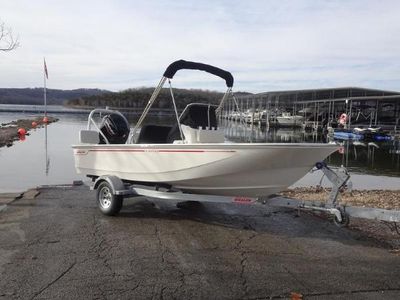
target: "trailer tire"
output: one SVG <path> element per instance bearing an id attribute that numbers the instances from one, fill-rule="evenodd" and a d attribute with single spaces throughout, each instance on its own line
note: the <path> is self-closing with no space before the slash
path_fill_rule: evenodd
<path id="1" fill-rule="evenodd" d="M 341 208 L 339 208 L 340 213 L 341 211 L 341 215 L 342 219 L 340 223 L 335 215 L 333 221 L 335 225 L 341 228 L 346 227 L 349 225 L 350 221 L 350 216 Z"/>
<path id="2" fill-rule="evenodd" d="M 123 196 L 119 195 L 115 195 L 112 186 L 106 181 L 102 181 L 99 185 L 97 189 L 96 195 L 98 206 L 101 212 L 106 215 L 111 216 L 118 214 L 122 207 L 123 200 Z"/>

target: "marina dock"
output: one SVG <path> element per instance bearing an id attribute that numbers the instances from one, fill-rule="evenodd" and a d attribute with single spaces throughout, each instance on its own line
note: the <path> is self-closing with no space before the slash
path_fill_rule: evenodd
<path id="1" fill-rule="evenodd" d="M 352 87 L 342 88 L 287 91 L 266 92 L 252 95 L 238 96 L 230 101 L 226 102 L 221 117 L 234 121 L 242 120 L 246 123 L 270 127 L 301 127 L 305 129 L 318 130 L 337 125 L 341 115 L 347 114 L 346 128 L 363 127 L 379 127 L 389 131 L 394 134 L 398 134 L 400 123 L 400 93 L 398 92 Z M 299 119 L 289 124 L 283 124 L 278 120 L 284 113 L 288 117 Z"/>

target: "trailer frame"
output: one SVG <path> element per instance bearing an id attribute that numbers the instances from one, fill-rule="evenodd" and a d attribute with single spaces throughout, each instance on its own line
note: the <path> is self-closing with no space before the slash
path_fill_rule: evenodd
<path id="1" fill-rule="evenodd" d="M 127 182 L 122 180 L 116 176 L 110 175 L 105 175 L 98 177 L 92 177 L 93 183 L 90 188 L 97 191 L 96 195 L 99 207 L 102 212 L 107 215 L 116 215 L 122 207 L 123 198 L 143 196 L 148 198 L 152 198 L 177 201 L 178 203 L 189 202 L 227 203 L 249 205 L 265 205 L 310 211 L 318 211 L 332 216 L 335 224 L 340 227 L 344 227 L 348 225 L 351 217 L 377 220 L 396 223 L 400 221 L 400 211 L 366 207 L 361 207 L 347 206 L 340 203 L 339 199 L 339 195 L 342 190 L 346 188 L 351 188 L 350 176 L 347 170 L 343 167 L 337 168 L 336 170 L 328 166 L 323 162 L 317 162 L 313 171 L 321 170 L 329 181 L 332 183 L 332 189 L 328 197 L 327 201 L 307 201 L 275 195 L 270 197 L 258 197 L 260 198 L 237 196 L 226 196 L 186 193 L 164 184 L 154 184 L 131 182 Z"/>

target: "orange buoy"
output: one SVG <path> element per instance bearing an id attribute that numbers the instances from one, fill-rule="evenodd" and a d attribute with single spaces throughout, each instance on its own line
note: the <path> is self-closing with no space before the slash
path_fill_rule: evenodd
<path id="1" fill-rule="evenodd" d="M 26 137 L 26 135 L 19 135 L 19 140 L 21 141 L 25 141 Z"/>
<path id="2" fill-rule="evenodd" d="M 21 136 L 25 136 L 26 134 L 26 130 L 23 128 L 19 128 L 18 130 L 18 134 Z"/>
<path id="3" fill-rule="evenodd" d="M 291 300 L 301 300 L 303 299 L 303 295 L 299 293 L 295 292 L 291 292 L 290 297 Z"/>
<path id="4" fill-rule="evenodd" d="M 34 129 L 37 125 L 37 122 L 33 121 L 32 124 L 31 124 Z"/>
<path id="5" fill-rule="evenodd" d="M 44 124 L 45 123 L 48 123 L 49 121 L 47 116 L 46 115 L 43 119 Z"/>

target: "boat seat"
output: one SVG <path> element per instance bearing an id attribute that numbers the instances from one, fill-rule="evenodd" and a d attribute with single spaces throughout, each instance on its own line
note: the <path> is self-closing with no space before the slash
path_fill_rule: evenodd
<path id="1" fill-rule="evenodd" d="M 100 140 L 98 131 L 86 130 L 80 130 L 79 135 L 79 142 L 83 144 L 99 144 Z"/>
<path id="2" fill-rule="evenodd" d="M 211 128 L 209 129 L 205 129 L 205 130 L 201 128 L 197 129 L 194 129 L 189 126 L 183 125 L 181 125 L 181 126 L 185 140 L 188 143 L 223 143 L 224 141 L 224 131 L 220 129 Z"/>
<path id="3" fill-rule="evenodd" d="M 167 143 L 167 139 L 170 132 L 172 128 L 171 126 L 153 125 L 148 124 L 150 125 L 144 125 L 141 129 L 137 142 L 139 144 L 163 144 Z"/>

